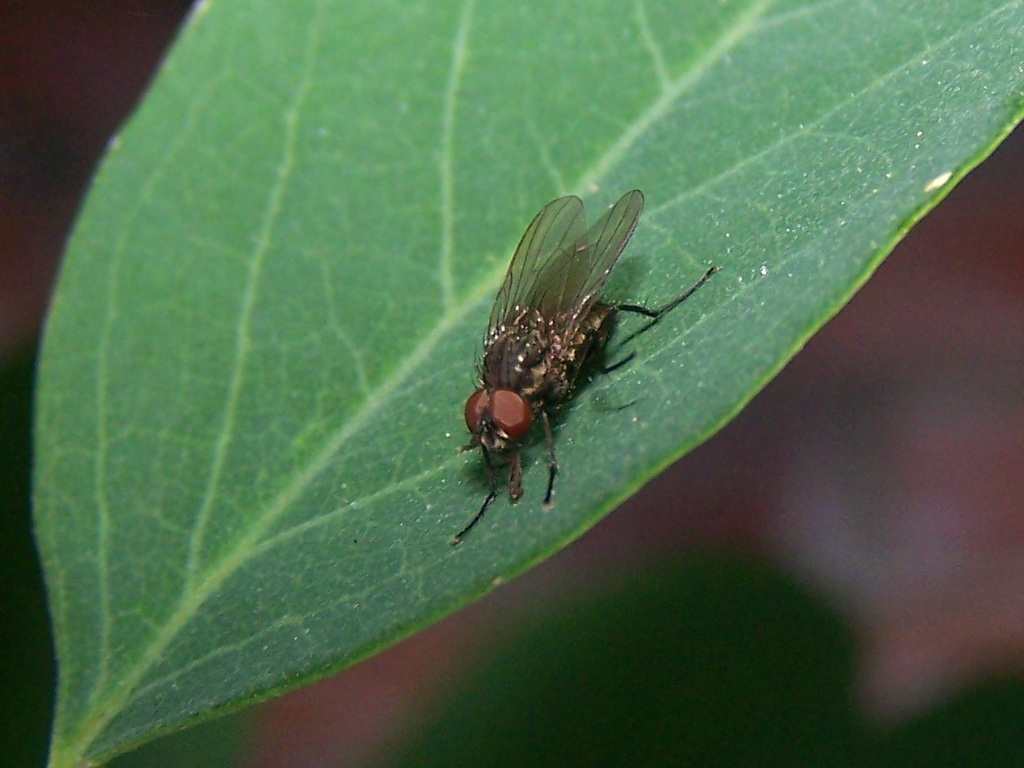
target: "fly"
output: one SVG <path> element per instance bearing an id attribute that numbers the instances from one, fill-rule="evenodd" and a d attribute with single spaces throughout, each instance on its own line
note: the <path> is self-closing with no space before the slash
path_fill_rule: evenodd
<path id="1" fill-rule="evenodd" d="M 718 268 L 711 266 L 697 282 L 671 301 L 657 308 L 599 301 L 599 294 L 636 227 L 645 201 L 640 189 L 624 194 L 591 228 L 585 228 L 583 202 L 576 196 L 561 197 L 544 206 L 527 228 L 515 252 L 491 311 L 477 387 L 465 403 L 465 419 L 472 438 L 464 450 L 480 447 L 490 489 L 480 509 L 451 540 L 456 545 L 480 521 L 498 493 L 497 459 L 509 464 L 508 493 L 513 502 L 523 496 L 521 442 L 538 420 L 543 426 L 548 449 L 548 480 L 544 503 L 550 505 L 558 469 L 551 421 L 561 405 L 570 399 L 583 366 L 599 355 L 609 336 L 616 313 L 623 311 L 651 318 L 635 335 L 644 332 L 703 285 Z"/>

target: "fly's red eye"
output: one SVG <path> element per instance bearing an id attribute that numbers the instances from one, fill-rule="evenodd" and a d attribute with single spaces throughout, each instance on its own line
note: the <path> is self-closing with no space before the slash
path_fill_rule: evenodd
<path id="1" fill-rule="evenodd" d="M 516 392 L 504 389 L 497 389 L 491 395 L 488 407 L 492 419 L 495 425 L 511 438 L 517 439 L 522 437 L 528 433 L 532 424 L 532 414 L 529 404 Z"/>
<path id="2" fill-rule="evenodd" d="M 466 401 L 464 414 L 467 425 L 471 433 L 475 435 L 478 433 L 483 415 L 488 405 L 489 398 L 485 389 L 477 389 Z"/>

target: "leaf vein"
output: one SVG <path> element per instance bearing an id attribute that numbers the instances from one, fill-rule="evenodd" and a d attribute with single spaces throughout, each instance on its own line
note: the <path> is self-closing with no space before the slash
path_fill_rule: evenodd
<path id="1" fill-rule="evenodd" d="M 659 97 L 624 130 L 617 141 L 592 165 L 574 187 L 578 190 L 585 190 L 598 185 L 597 181 L 625 156 L 639 140 L 648 128 L 667 113 L 683 93 L 697 82 L 719 61 L 748 36 L 776 0 L 758 0 L 751 4 L 719 38 L 689 69 L 669 84 Z"/>
<path id="2" fill-rule="evenodd" d="M 443 305 L 447 310 L 451 310 L 454 299 L 452 258 L 454 251 L 455 203 L 454 178 L 456 115 L 459 92 L 467 60 L 468 43 L 476 0 L 465 0 L 462 9 L 452 48 L 452 61 L 443 101 L 441 141 L 439 156 L 441 240 L 439 270 Z"/>

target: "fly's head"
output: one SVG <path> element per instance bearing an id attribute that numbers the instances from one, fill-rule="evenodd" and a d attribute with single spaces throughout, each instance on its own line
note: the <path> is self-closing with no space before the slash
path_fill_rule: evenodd
<path id="1" fill-rule="evenodd" d="M 514 443 L 526 436 L 532 426 L 533 414 L 530 405 L 522 395 L 510 389 L 499 388 L 495 389 L 479 388 L 467 399 L 465 406 L 465 419 L 472 436 L 468 449 L 479 445 L 488 453 L 502 453 L 508 451 Z"/>

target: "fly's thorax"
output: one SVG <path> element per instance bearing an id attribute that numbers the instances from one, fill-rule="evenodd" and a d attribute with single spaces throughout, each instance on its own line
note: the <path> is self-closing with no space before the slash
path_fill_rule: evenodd
<path id="1" fill-rule="evenodd" d="M 548 350 L 552 342 L 547 324 L 538 311 L 530 310 L 517 315 L 515 322 L 499 326 L 486 341 L 481 376 L 483 386 L 489 389 L 508 389 L 518 392 L 526 399 L 534 396 L 544 379 L 547 366 Z"/>

